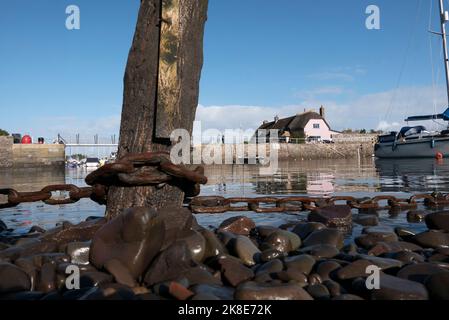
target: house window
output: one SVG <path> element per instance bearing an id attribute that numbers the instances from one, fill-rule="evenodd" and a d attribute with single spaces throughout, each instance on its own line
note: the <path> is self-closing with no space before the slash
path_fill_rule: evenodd
<path id="1" fill-rule="evenodd" d="M 313 124 L 313 128 L 315 129 L 319 129 L 320 128 L 320 124 Z"/>

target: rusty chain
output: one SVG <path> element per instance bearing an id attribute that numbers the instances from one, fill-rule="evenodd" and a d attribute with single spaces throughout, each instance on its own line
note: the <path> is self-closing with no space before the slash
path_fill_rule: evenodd
<path id="1" fill-rule="evenodd" d="M 0 209 L 14 207 L 22 203 L 37 202 L 41 201 L 49 205 L 58 205 L 75 203 L 84 198 L 89 198 L 98 203 L 107 204 L 107 194 L 110 186 L 118 186 L 131 187 L 151 185 L 163 186 L 168 183 L 179 186 L 191 199 L 188 205 L 192 212 L 198 214 L 206 213 L 215 214 L 228 212 L 251 211 L 258 213 L 274 213 L 312 211 L 320 207 L 335 204 L 346 204 L 356 210 L 390 210 L 415 209 L 420 203 L 425 206 L 436 207 L 449 205 L 449 194 L 434 193 L 430 194 L 417 194 L 406 199 L 402 199 L 389 195 L 381 195 L 370 198 L 357 199 L 351 196 L 317 197 L 298 196 L 288 197 L 258 197 L 254 198 L 242 197 L 225 198 L 218 196 L 198 196 L 200 191 L 199 185 L 207 183 L 207 179 L 204 175 L 204 167 L 198 166 L 193 171 L 184 166 L 173 164 L 170 160 L 168 152 L 131 153 L 110 164 L 106 164 L 88 175 L 85 180 L 89 187 L 78 187 L 72 184 L 50 185 L 37 192 L 19 192 L 13 188 L 0 189 L 0 194 L 7 197 L 6 202 L 0 204 Z M 61 199 L 54 199 L 53 192 L 68 192 L 68 196 Z"/>
<path id="2" fill-rule="evenodd" d="M 49 205 L 58 205 L 75 203 L 84 198 L 89 198 L 94 201 L 101 204 L 106 204 L 107 200 L 107 194 L 110 186 L 120 186 L 131 187 L 152 185 L 156 185 L 160 187 L 166 184 L 172 184 L 176 185 L 182 189 L 188 197 L 193 197 L 198 195 L 200 191 L 200 184 L 207 184 L 207 179 L 204 175 L 204 168 L 199 166 L 194 170 L 190 170 L 185 166 L 173 164 L 170 160 L 168 152 L 149 152 L 145 153 L 135 153 L 126 155 L 114 163 L 106 164 L 88 175 L 85 180 L 89 187 L 78 187 L 72 184 L 51 185 L 46 187 L 39 191 L 33 192 L 19 192 L 13 188 L 0 189 L 0 194 L 7 197 L 6 202 L 0 204 L 0 209 L 14 207 L 22 203 L 37 202 L 41 201 Z M 53 192 L 68 192 L 68 197 L 61 199 L 57 199 L 53 198 Z"/>
<path id="3" fill-rule="evenodd" d="M 357 199 L 357 198 L 350 196 L 318 197 L 295 196 L 293 197 L 264 197 L 248 198 L 242 197 L 226 198 L 218 196 L 202 196 L 193 198 L 189 205 L 192 212 L 199 214 L 217 214 L 229 212 L 250 211 L 258 213 L 282 213 L 295 212 L 312 211 L 325 206 L 339 204 L 345 204 L 360 211 L 368 210 L 390 210 L 394 211 L 406 209 L 416 209 L 421 202 L 424 206 L 435 207 L 443 207 L 449 205 L 449 194 L 445 195 L 438 193 L 431 194 L 416 194 L 407 199 L 401 199 L 394 196 L 386 195 L 381 195 L 370 198 Z"/>

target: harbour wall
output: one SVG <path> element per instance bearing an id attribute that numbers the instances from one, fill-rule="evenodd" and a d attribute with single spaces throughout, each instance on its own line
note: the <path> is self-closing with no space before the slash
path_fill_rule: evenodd
<path id="1" fill-rule="evenodd" d="M 203 162 L 204 160 L 204 154 L 210 154 L 210 158 L 213 158 L 216 151 L 221 153 L 221 159 L 226 159 L 232 157 L 232 161 L 236 163 L 236 155 L 239 154 L 250 158 L 256 154 L 260 156 L 269 157 L 272 152 L 277 152 L 279 160 L 311 160 L 334 159 L 352 159 L 372 157 L 374 153 L 374 142 L 370 140 L 362 142 L 350 142 L 352 141 L 334 143 L 330 144 L 320 143 L 301 144 L 279 143 L 266 144 L 265 149 L 259 149 L 262 147 L 255 144 L 225 145 L 212 145 L 194 146 L 191 157 L 196 151 L 198 155 L 200 147 L 203 154 Z M 224 164 L 226 162 L 222 160 Z"/>
<path id="2" fill-rule="evenodd" d="M 24 168 L 47 167 L 63 167 L 65 163 L 65 146 L 61 144 L 13 144 L 13 137 L 0 137 L 0 168 Z"/>

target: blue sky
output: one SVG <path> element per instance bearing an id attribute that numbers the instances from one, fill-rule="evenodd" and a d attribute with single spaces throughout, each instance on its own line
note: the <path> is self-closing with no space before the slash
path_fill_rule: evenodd
<path id="1" fill-rule="evenodd" d="M 270 0 L 210 0 L 204 47 L 205 60 L 201 80 L 200 104 L 197 115 L 204 128 L 254 128 L 262 121 L 276 115 L 285 116 L 325 105 L 329 121 L 335 129 L 393 127 L 399 124 L 405 115 L 445 109 L 445 96 L 439 37 L 427 35 L 431 0 Z M 0 0 L 0 127 L 11 132 L 30 133 L 35 136 L 54 137 L 58 132 L 69 137 L 77 133 L 89 137 L 96 133 L 106 137 L 118 132 L 123 90 L 123 74 L 135 26 L 139 0 L 116 1 L 96 0 Z M 372 3 L 379 6 L 381 14 L 381 30 L 366 30 L 365 25 L 365 8 Z M 81 30 L 68 31 L 65 27 L 66 7 L 71 4 L 78 5 L 81 11 Z M 433 7 L 433 28 L 438 29 L 437 8 Z M 433 59 L 434 77 L 430 66 Z"/>

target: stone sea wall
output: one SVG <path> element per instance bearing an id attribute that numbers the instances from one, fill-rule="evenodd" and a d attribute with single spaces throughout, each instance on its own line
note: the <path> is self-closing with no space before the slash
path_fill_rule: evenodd
<path id="1" fill-rule="evenodd" d="M 311 160 L 334 159 L 341 159 L 362 158 L 371 157 L 374 152 L 374 143 L 370 141 L 368 142 L 350 142 L 327 144 L 322 143 L 300 144 L 275 143 L 270 145 L 266 144 L 265 155 L 266 157 L 270 156 L 270 152 L 277 151 L 279 160 Z M 215 150 L 221 150 L 222 155 L 222 159 L 226 159 L 227 155 L 232 155 L 234 162 L 236 158 L 235 155 L 239 153 L 239 150 L 244 150 L 245 157 L 252 155 L 264 153 L 263 149 L 258 151 L 258 146 L 254 144 L 248 144 L 244 145 L 202 145 L 203 155 L 204 155 L 206 148 L 210 149 L 213 156 Z M 197 146 L 193 148 L 193 152 L 197 152 L 199 147 Z"/>
<path id="2" fill-rule="evenodd" d="M 19 168 L 48 167 L 55 167 L 64 166 L 65 160 L 65 150 L 64 145 L 54 144 L 31 144 L 27 145 L 23 144 L 13 144 L 13 140 L 12 137 L 0 137 L 0 168 Z"/>

